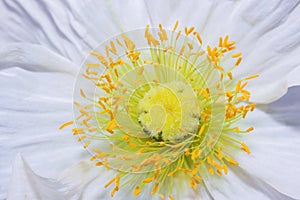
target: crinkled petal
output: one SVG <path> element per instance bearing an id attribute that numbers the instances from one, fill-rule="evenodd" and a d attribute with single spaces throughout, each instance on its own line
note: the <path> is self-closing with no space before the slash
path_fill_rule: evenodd
<path id="1" fill-rule="evenodd" d="M 99 174 L 91 164 L 91 163 L 83 161 L 65 170 L 60 176 L 60 178 L 56 179 L 45 178 L 38 175 L 33 171 L 26 160 L 21 155 L 17 155 L 13 167 L 13 173 L 9 187 L 7 199 L 10 200 L 26 200 L 24 199 L 39 200 L 41 199 L 46 200 L 74 200 L 81 199 L 82 192 L 88 183 L 99 175 Z"/>
<path id="2" fill-rule="evenodd" d="M 30 71 L 43 72 L 54 72 L 67 73 L 72 76 L 75 77 L 79 69 L 79 66 L 74 64 L 65 58 L 57 54 L 42 46 L 25 43 L 15 43 L 5 46 L 0 49 L 0 69 L 4 69 L 8 68 L 17 67 Z"/>
<path id="3" fill-rule="evenodd" d="M 261 200 L 280 199 L 286 199 L 284 200 L 293 199 L 286 195 L 281 193 L 271 186 L 266 183 L 262 181 L 258 178 L 249 174 L 242 169 L 238 167 L 230 167 L 229 173 L 226 175 L 221 177 L 217 176 L 211 176 L 209 173 L 207 176 L 203 176 L 204 180 L 204 185 L 205 183 L 208 189 L 214 199 L 228 199 L 237 200 L 242 199 L 248 200 L 257 199 Z"/>
<path id="4" fill-rule="evenodd" d="M 0 44 L 8 44 L 16 42 L 23 42 L 42 45 L 59 54 L 69 59 L 72 59 L 75 63 L 80 64 L 85 56 L 82 51 L 82 46 L 86 46 L 86 43 L 82 41 L 82 37 L 86 34 L 86 32 L 82 25 L 78 24 L 74 14 L 83 7 L 83 1 L 10 1 L 4 0 L 0 2 L 1 16 L 0 21 L 2 26 L 0 28 Z"/>
<path id="5" fill-rule="evenodd" d="M 30 53 L 10 52 L 6 52 L 7 57 L 0 53 L 0 57 L 7 60 L 1 63 L 0 80 L 0 126 L 1 140 L 0 163 L 0 199 L 5 197 L 8 181 L 11 174 L 11 167 L 14 157 L 20 152 L 24 155 L 38 173 L 50 177 L 56 177 L 58 173 L 72 164 L 87 157 L 88 155 L 77 142 L 74 138 L 70 137 L 70 128 L 59 132 L 58 127 L 73 117 L 72 104 L 72 98 L 74 79 L 73 73 L 66 73 L 66 69 L 70 68 L 73 64 L 58 56 L 41 48 L 41 49 L 32 50 L 36 58 L 30 57 Z M 24 60 L 24 62 L 19 62 L 18 56 Z M 61 69 L 64 65 L 69 65 L 68 67 Z M 48 61 L 46 58 L 54 59 Z M 15 57 L 9 55 L 19 55 Z M 26 60 L 22 55 L 26 55 Z"/>
<path id="6" fill-rule="evenodd" d="M 255 130 L 250 134 L 245 137 L 245 141 L 252 152 L 250 156 L 238 154 L 236 158 L 240 163 L 240 167 L 252 176 L 258 178 L 278 191 L 292 198 L 299 199 L 300 195 L 299 191 L 300 185 L 299 181 L 300 177 L 300 154 L 299 156 L 300 148 L 300 142 L 299 131 L 287 123 L 283 123 L 271 115 L 257 109 L 256 111 L 252 113 L 246 118 L 246 122 L 244 125 L 254 126 Z M 288 113 L 288 110 L 283 111 Z"/>

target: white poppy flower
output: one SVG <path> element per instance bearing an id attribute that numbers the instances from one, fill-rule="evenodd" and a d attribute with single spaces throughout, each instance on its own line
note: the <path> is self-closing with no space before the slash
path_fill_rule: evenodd
<path id="1" fill-rule="evenodd" d="M 253 125 L 254 130 L 243 138 L 251 150 L 251 155 L 238 152 L 232 155 L 239 165 L 229 167 L 229 173 L 221 177 L 204 175 L 196 193 L 184 194 L 186 199 L 300 199 L 299 189 L 300 159 L 298 153 L 300 149 L 299 125 L 297 120 L 299 105 L 297 101 L 299 87 L 294 87 L 283 97 L 289 87 L 299 85 L 300 65 L 300 30 L 300 12 L 299 1 L 290 0 L 264 1 L 157 1 L 89 1 L 0 1 L 1 11 L 0 26 L 1 56 L 0 86 L 1 90 L 1 110 L 0 139 L 1 143 L 0 164 L 0 199 L 111 199 L 110 190 L 103 189 L 105 184 L 115 176 L 113 172 L 97 167 L 89 160 L 89 156 L 71 135 L 69 129 L 57 130 L 60 125 L 73 118 L 73 85 L 82 62 L 87 54 L 100 43 L 118 34 L 144 27 L 149 24 L 153 27 L 163 24 L 165 29 L 172 30 L 175 22 L 179 20 L 179 28 L 192 27 L 201 34 L 204 46 L 217 46 L 220 36 L 228 35 L 235 40 L 239 50 L 243 52 L 243 61 L 235 71 L 234 77 L 241 79 L 259 73 L 259 78 L 252 81 L 247 88 L 251 93 L 251 102 L 257 103 L 257 109 L 241 122 L 242 129 Z M 128 194 L 118 191 L 116 197 L 126 199 L 122 194 Z M 142 110 L 150 104 L 143 99 L 145 104 L 140 106 Z M 143 118 L 142 123 L 146 126 L 148 121 Z M 136 196 L 140 198 L 149 198 L 144 196 Z M 248 153 L 248 147 L 243 148 Z"/>

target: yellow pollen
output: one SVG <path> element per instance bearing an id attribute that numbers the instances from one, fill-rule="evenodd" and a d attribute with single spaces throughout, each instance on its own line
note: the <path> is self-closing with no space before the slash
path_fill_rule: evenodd
<path id="1" fill-rule="evenodd" d="M 111 192 L 110 194 L 112 198 L 113 197 L 116 191 L 117 192 L 118 191 L 118 187 L 115 187 Z"/>
<path id="2" fill-rule="evenodd" d="M 228 161 L 231 165 L 238 165 L 238 162 L 234 160 L 230 157 L 229 156 Z"/>
<path id="3" fill-rule="evenodd" d="M 177 28 L 179 23 L 178 20 L 177 20 L 174 26 L 173 31 L 174 32 L 175 32 Z"/>
<path id="4" fill-rule="evenodd" d="M 135 148 L 137 145 L 131 142 L 127 142 L 128 145 Z"/>
<path id="5" fill-rule="evenodd" d="M 91 141 L 89 141 L 85 142 L 86 143 L 82 146 L 85 148 L 86 148 L 90 145 Z"/>
<path id="6" fill-rule="evenodd" d="M 59 127 L 59 130 L 61 130 L 66 127 L 71 125 L 75 123 L 72 121 L 70 121 L 65 123 Z"/>
<path id="7" fill-rule="evenodd" d="M 250 132 L 255 129 L 252 127 L 248 128 L 246 131 L 246 132 Z"/>
<path id="8" fill-rule="evenodd" d="M 259 77 L 258 73 L 257 75 L 253 75 L 245 78 L 244 80 L 248 80 L 252 79 L 257 78 Z"/>
<path id="9" fill-rule="evenodd" d="M 242 150 L 249 154 L 251 153 L 248 147 L 245 143 L 240 144 L 242 145 L 241 151 Z"/>
<path id="10" fill-rule="evenodd" d="M 205 125 L 202 125 L 198 133 L 199 136 L 202 135 L 203 131 L 204 133 Z"/>
<path id="11" fill-rule="evenodd" d="M 137 185 L 134 191 L 134 196 L 138 196 L 141 192 L 139 185 L 138 187 Z"/>
<path id="12" fill-rule="evenodd" d="M 242 52 L 238 52 L 240 53 L 232 54 L 231 56 L 232 58 L 236 58 L 241 56 L 242 54 Z"/>
<path id="13" fill-rule="evenodd" d="M 154 186 L 151 193 L 153 195 L 157 192 L 159 184 L 157 181 L 154 185 Z"/>
<path id="14" fill-rule="evenodd" d="M 146 179 L 145 179 L 141 182 L 145 184 L 148 183 L 149 183 L 153 181 L 153 178 L 148 178 Z"/>
<path id="15" fill-rule="evenodd" d="M 79 142 L 85 139 L 87 136 L 84 135 L 84 136 L 78 138 L 78 142 Z"/>
<path id="16" fill-rule="evenodd" d="M 112 184 L 114 181 L 115 183 L 116 178 L 112 178 L 111 180 L 104 185 L 104 188 L 106 188 Z"/>
<path id="17" fill-rule="evenodd" d="M 177 40 L 178 40 L 181 34 L 181 32 L 180 30 L 177 34 L 176 39 Z"/>
<path id="18" fill-rule="evenodd" d="M 237 66 L 241 63 L 242 59 L 243 58 L 239 57 L 235 64 L 235 66 Z"/>

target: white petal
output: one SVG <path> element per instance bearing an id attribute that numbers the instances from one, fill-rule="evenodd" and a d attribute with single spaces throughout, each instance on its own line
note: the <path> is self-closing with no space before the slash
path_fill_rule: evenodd
<path id="1" fill-rule="evenodd" d="M 204 180 L 204 184 L 207 186 L 208 190 L 211 194 L 214 199 L 227 199 L 238 200 L 242 197 L 246 200 L 257 199 L 261 200 L 280 199 L 293 199 L 277 191 L 276 189 L 257 178 L 250 175 L 238 167 L 230 168 L 229 172 L 227 175 L 220 177 L 216 175 L 212 177 L 209 173 L 207 176 L 203 176 Z"/>
<path id="2" fill-rule="evenodd" d="M 300 127 L 299 118 L 300 120 L 300 100 L 299 102 L 300 96 L 300 87 L 298 86 L 293 86 L 295 87 L 290 87 L 286 95 L 283 96 L 283 97 L 276 101 L 270 104 L 266 105 L 265 104 L 262 108 L 266 113 L 270 114 L 276 121 L 280 122 L 280 123 L 293 128 L 294 129 L 299 129 Z"/>
<path id="3" fill-rule="evenodd" d="M 85 32 L 82 26 L 77 25 L 73 13 L 75 9 L 82 7 L 80 1 L 74 1 L 70 2 L 64 1 L 36 1 L 32 2 L 24 1 L 0 1 L 1 15 L 0 22 L 2 25 L 0 28 L 0 37 L 1 44 L 9 44 L 13 42 L 24 42 L 42 45 L 63 56 L 72 59 L 78 63 L 82 62 L 83 56 L 81 50 L 83 45 L 85 45 L 82 41 L 82 36 Z"/>
<path id="4" fill-rule="evenodd" d="M 6 52 L 8 56 L 0 55 L 0 57 L 6 60 L 6 63 L 1 62 L 0 81 L 0 136 L 1 140 L 0 163 L 0 195 L 1 199 L 6 193 L 8 180 L 11 174 L 10 167 L 15 156 L 20 152 L 25 155 L 33 168 L 40 174 L 50 177 L 55 177 L 61 171 L 72 164 L 89 156 L 71 135 L 70 128 L 59 132 L 58 127 L 65 122 L 73 118 L 72 103 L 72 99 L 74 76 L 70 75 L 73 70 L 69 70 L 65 73 L 68 67 L 62 68 L 65 65 L 73 66 L 70 63 L 52 53 L 44 54 L 44 49 L 36 50 L 28 48 L 33 52 L 37 59 L 30 58 L 30 52 Z M 25 54 L 28 60 L 21 56 Z M 23 65 L 19 59 L 24 60 Z"/>
<path id="5" fill-rule="evenodd" d="M 295 86 L 300 85 L 300 78 L 299 80 L 300 72 L 300 67 L 298 67 L 292 71 L 288 74 L 289 78 L 288 76 L 288 85 L 291 86 Z"/>
<path id="6" fill-rule="evenodd" d="M 5 46 L 2 46 L 0 50 L 0 69 L 10 68 L 14 67 L 18 67 L 22 68 L 26 70 L 42 72 L 60 72 L 67 73 L 75 77 L 80 67 L 75 65 L 63 57 L 60 56 L 41 46 L 37 45 L 21 43 L 16 43 Z"/>
<path id="7" fill-rule="evenodd" d="M 82 191 L 85 187 L 85 185 L 100 174 L 95 170 L 96 168 L 89 163 L 85 162 L 81 162 L 73 166 L 66 170 L 61 174 L 61 178 L 55 179 L 44 178 L 36 174 L 30 167 L 26 161 L 22 156 L 18 155 L 15 160 L 13 168 L 13 175 L 11 179 L 7 200 L 21 200 L 26 199 L 37 200 L 41 199 L 46 200 L 50 200 L 54 199 L 59 200 L 73 200 L 80 199 Z"/>
<path id="8" fill-rule="evenodd" d="M 186 26 L 195 26 L 195 28 L 199 30 L 203 30 L 207 22 L 207 18 L 209 17 L 211 13 L 214 8 L 214 3 L 211 1 L 201 1 L 197 0 L 185 1 L 176 1 L 168 0 L 164 1 L 155 0 L 151 1 L 144 1 L 151 21 L 152 25 L 156 27 L 160 23 L 167 28 L 172 29 L 177 19 L 179 22 L 179 26 L 182 28 Z"/>
<path id="9" fill-rule="evenodd" d="M 300 150 L 300 142 L 299 131 L 287 125 L 273 119 L 272 116 L 265 113 L 257 109 L 256 111 L 248 116 L 246 120 L 246 124 L 252 124 L 255 129 L 252 134 L 247 135 L 245 138 L 246 143 L 252 152 L 250 156 L 239 154 L 236 159 L 240 162 L 240 167 L 248 172 L 252 176 L 256 177 L 273 187 L 281 193 L 282 193 L 293 198 L 299 199 L 300 195 L 299 191 L 300 185 L 299 181 L 300 177 L 300 158 L 299 154 Z"/>
<path id="10" fill-rule="evenodd" d="M 280 98 L 287 90 L 290 85 L 289 81 L 290 77 L 288 75 L 291 71 L 300 65 L 299 55 L 300 51 L 299 40 L 300 40 L 299 27 L 300 23 L 299 19 L 300 9 L 297 5 L 299 1 L 250 1 L 249 3 L 241 4 L 239 9 L 232 17 L 233 20 L 227 31 L 231 35 L 237 39 L 237 45 L 239 50 L 243 51 L 244 55 L 243 62 L 234 75 L 238 77 L 244 77 L 253 74 L 258 74 L 261 76 L 257 79 L 252 81 L 248 88 L 252 95 L 251 100 L 255 102 L 268 103 Z"/>

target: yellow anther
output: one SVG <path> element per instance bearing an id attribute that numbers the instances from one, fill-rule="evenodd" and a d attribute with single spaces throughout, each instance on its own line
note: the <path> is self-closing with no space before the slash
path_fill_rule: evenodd
<path id="1" fill-rule="evenodd" d="M 239 80 L 236 86 L 236 92 L 240 92 L 241 90 L 241 81 Z"/>
<path id="2" fill-rule="evenodd" d="M 251 153 L 248 147 L 245 143 L 241 143 L 242 147 L 241 150 L 242 150 L 249 154 Z"/>
<path id="3" fill-rule="evenodd" d="M 192 158 L 193 160 L 197 158 L 201 155 L 201 149 L 200 151 L 199 147 L 196 147 L 192 153 Z"/>
<path id="4" fill-rule="evenodd" d="M 193 171 L 188 169 L 183 168 L 179 168 L 178 170 L 183 172 L 186 173 L 191 173 Z"/>
<path id="5" fill-rule="evenodd" d="M 192 44 L 190 43 L 188 43 L 188 46 L 191 51 L 193 48 L 194 48 Z"/>
<path id="6" fill-rule="evenodd" d="M 230 157 L 227 159 L 230 164 L 233 165 L 238 165 L 238 162 L 234 160 Z"/>
<path id="7" fill-rule="evenodd" d="M 251 127 L 247 129 L 246 132 L 250 132 L 254 130 L 254 127 Z"/>
<path id="8" fill-rule="evenodd" d="M 232 58 L 236 58 L 241 56 L 242 54 L 242 52 L 238 52 L 240 53 L 232 54 L 231 56 Z"/>
<path id="9" fill-rule="evenodd" d="M 226 164 L 222 164 L 224 165 L 222 166 L 225 174 L 227 175 L 228 173 L 228 168 Z"/>
<path id="10" fill-rule="evenodd" d="M 85 148 L 86 148 L 90 145 L 91 141 L 86 141 L 83 146 Z"/>
<path id="11" fill-rule="evenodd" d="M 181 34 L 181 32 L 180 30 L 177 34 L 176 39 L 177 40 L 178 40 Z"/>
<path id="12" fill-rule="evenodd" d="M 119 189 L 120 188 L 116 187 L 111 191 L 111 194 L 110 192 L 111 197 L 114 197 L 115 191 L 116 193 Z"/>
<path id="13" fill-rule="evenodd" d="M 195 182 L 193 181 L 195 180 L 191 180 L 189 184 L 191 188 L 192 187 L 195 191 L 197 188 L 197 186 Z"/>
<path id="14" fill-rule="evenodd" d="M 88 136 L 83 135 L 85 136 L 82 136 L 78 138 L 78 142 L 80 142 L 86 138 Z"/>
<path id="15" fill-rule="evenodd" d="M 74 128 L 72 129 L 73 135 L 84 134 L 85 134 L 85 129 L 83 128 Z"/>
<path id="16" fill-rule="evenodd" d="M 252 79 L 257 78 L 259 77 L 258 73 L 257 75 L 252 75 L 245 78 L 244 80 L 248 80 Z"/>
<path id="17" fill-rule="evenodd" d="M 117 44 L 122 47 L 123 45 L 120 41 L 119 39 L 116 39 Z"/>
<path id="18" fill-rule="evenodd" d="M 120 177 L 117 176 L 115 180 L 115 184 L 118 188 L 120 184 Z"/>
<path id="19" fill-rule="evenodd" d="M 186 26 L 185 29 L 185 33 L 187 36 L 191 33 L 193 32 L 194 28 L 195 27 L 192 27 L 188 29 L 187 28 Z"/>
<path id="20" fill-rule="evenodd" d="M 115 179 L 117 178 L 113 178 L 103 186 L 105 187 L 103 188 L 106 188 L 112 184 L 114 181 L 115 183 Z"/>
<path id="21" fill-rule="evenodd" d="M 131 52 L 133 51 L 135 47 L 135 43 L 131 40 L 124 34 L 121 35 L 121 36 L 123 39 L 128 50 Z"/>
<path id="22" fill-rule="evenodd" d="M 68 121 L 70 122 L 67 122 L 63 124 L 59 127 L 59 130 L 61 130 L 66 127 L 71 125 L 75 123 L 72 121 Z"/>
<path id="23" fill-rule="evenodd" d="M 199 136 L 202 135 L 205 129 L 205 125 L 202 125 L 198 133 Z"/>
<path id="24" fill-rule="evenodd" d="M 169 199 L 170 200 L 174 200 L 174 199 L 170 194 Z"/>
<path id="25" fill-rule="evenodd" d="M 217 65 L 216 67 L 215 65 L 215 68 L 223 72 L 224 71 L 224 67 L 223 69 L 222 67 Z"/>
<path id="26" fill-rule="evenodd" d="M 116 126 L 116 120 L 114 119 L 112 120 L 107 124 L 106 129 L 106 130 L 112 134 L 113 134 L 113 130 Z"/>
<path id="27" fill-rule="evenodd" d="M 117 69 L 114 69 L 114 72 L 117 78 L 119 77 L 119 75 Z"/>
<path id="28" fill-rule="evenodd" d="M 197 39 L 200 44 L 201 46 L 202 44 L 202 39 L 200 35 L 196 30 L 194 33 L 194 35 L 195 35 Z"/>
<path id="29" fill-rule="evenodd" d="M 214 175 L 214 171 L 211 165 L 209 168 L 209 173 L 212 175 Z"/>
<path id="30" fill-rule="evenodd" d="M 196 175 L 198 169 L 196 168 L 198 167 L 194 167 L 194 169 L 192 171 L 192 175 Z"/>
<path id="31" fill-rule="evenodd" d="M 98 162 L 97 161 L 96 166 L 101 166 L 105 164 L 102 162 Z M 94 161 L 94 158 L 93 159 Z"/>
<path id="32" fill-rule="evenodd" d="M 147 183 L 151 183 L 153 180 L 153 178 L 147 178 L 143 180 L 142 183 L 147 184 Z"/>
<path id="33" fill-rule="evenodd" d="M 96 63 L 88 63 L 90 64 L 86 64 L 87 68 L 98 67 L 100 67 L 100 64 Z"/>
<path id="34" fill-rule="evenodd" d="M 100 54 L 96 52 L 90 52 L 90 54 L 96 56 L 101 63 L 106 67 L 108 68 L 108 63 L 106 59 L 104 58 L 105 57 Z"/>
<path id="35" fill-rule="evenodd" d="M 227 74 L 230 80 L 234 79 L 233 78 L 232 74 L 233 73 L 229 72 Z"/>
<path id="36" fill-rule="evenodd" d="M 110 41 L 111 49 L 110 49 L 112 53 L 116 54 L 117 52 L 116 48 L 113 41 Z"/>
<path id="37" fill-rule="evenodd" d="M 226 45 L 227 45 L 227 44 L 229 37 L 227 34 L 224 39 L 224 40 L 223 44 Z"/>
<path id="38" fill-rule="evenodd" d="M 216 171 L 219 176 L 220 176 L 224 175 L 222 174 L 220 169 L 217 169 Z"/>
<path id="39" fill-rule="evenodd" d="M 223 47 L 223 40 L 221 36 L 219 39 L 219 44 L 218 45 L 219 47 Z"/>
<path id="40" fill-rule="evenodd" d="M 235 64 L 235 66 L 237 66 L 241 63 L 242 59 L 243 58 L 239 57 Z"/>
<path id="41" fill-rule="evenodd" d="M 127 140 L 131 137 L 127 135 L 124 135 L 122 138 L 122 139 Z"/>
<path id="42" fill-rule="evenodd" d="M 131 142 L 127 142 L 128 145 L 135 148 L 136 146 L 137 148 L 137 145 Z"/>
<path id="43" fill-rule="evenodd" d="M 159 184 L 157 181 L 154 185 L 154 186 L 151 193 L 153 195 L 157 192 Z"/>
<path id="44" fill-rule="evenodd" d="M 173 32 L 175 32 L 177 28 L 179 23 L 178 20 L 177 20 L 173 28 Z"/>
<path id="45" fill-rule="evenodd" d="M 180 56 L 183 55 L 185 48 L 184 44 L 181 48 L 180 52 L 179 53 Z"/>
<path id="46" fill-rule="evenodd" d="M 247 82 L 243 83 L 240 87 L 240 90 L 243 90 L 246 85 L 247 87 L 248 83 L 249 82 Z"/>

